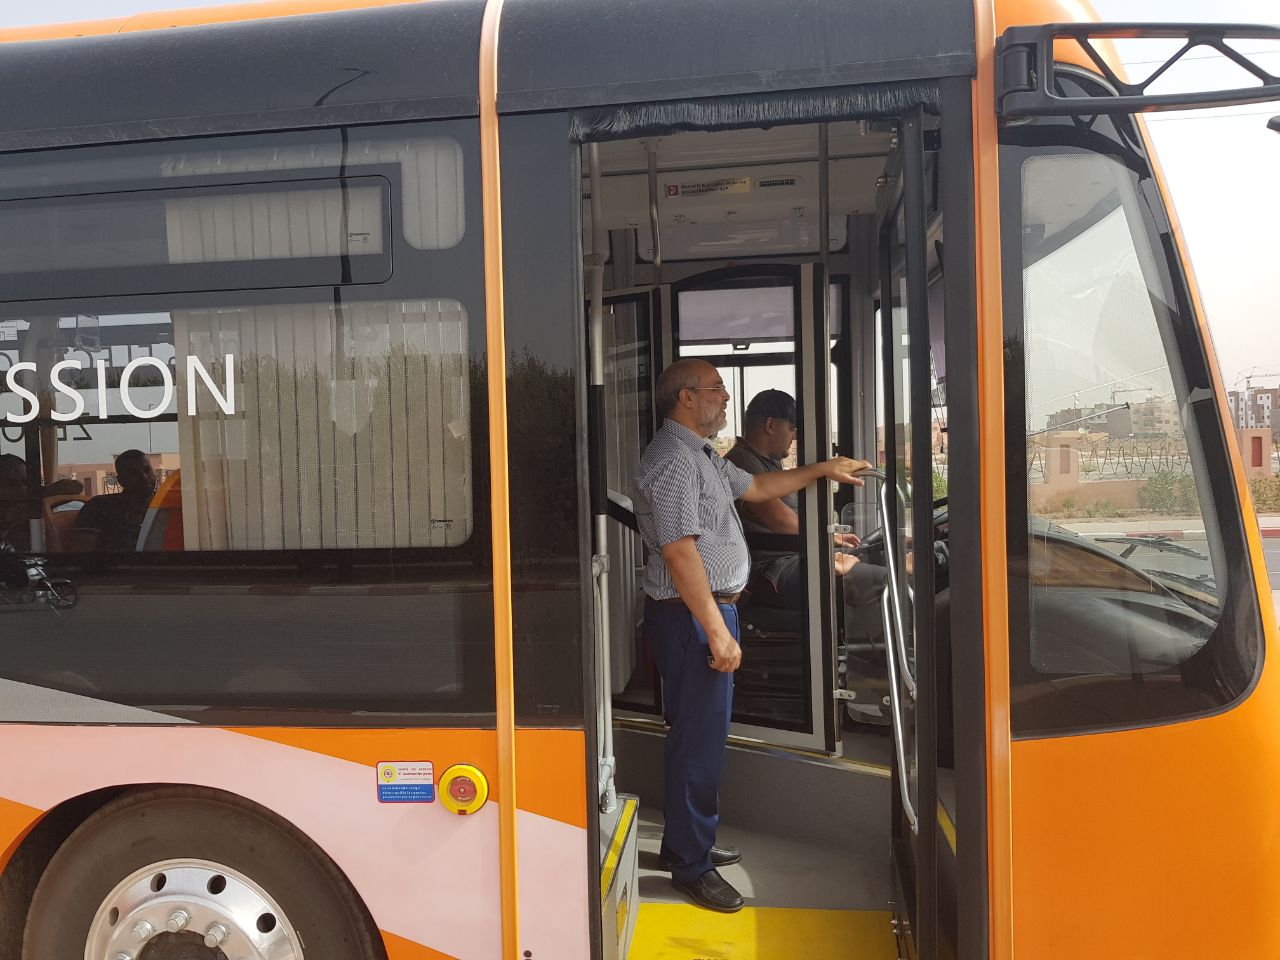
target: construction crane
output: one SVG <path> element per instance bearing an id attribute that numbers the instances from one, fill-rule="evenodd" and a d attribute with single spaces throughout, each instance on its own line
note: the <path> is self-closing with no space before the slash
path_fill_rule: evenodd
<path id="1" fill-rule="evenodd" d="M 1280 378 L 1280 368 L 1272 367 L 1269 368 L 1254 366 L 1247 372 L 1239 377 L 1233 386 L 1238 387 L 1243 381 L 1246 393 L 1251 392 L 1253 388 L 1251 383 L 1256 379 L 1271 379 Z"/>

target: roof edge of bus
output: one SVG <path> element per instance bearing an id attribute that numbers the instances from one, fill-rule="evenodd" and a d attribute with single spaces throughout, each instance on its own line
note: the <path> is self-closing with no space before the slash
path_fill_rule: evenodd
<path id="1" fill-rule="evenodd" d="M 148 12 L 106 19 L 11 28 L 0 30 L 0 43 L 64 39 L 267 19 L 418 3 L 422 0 L 258 0 L 252 2 Z"/>

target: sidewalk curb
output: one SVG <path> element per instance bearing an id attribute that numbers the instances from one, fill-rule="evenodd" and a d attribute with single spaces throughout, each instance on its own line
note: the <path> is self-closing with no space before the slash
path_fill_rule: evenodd
<path id="1" fill-rule="evenodd" d="M 1142 530 L 1140 531 L 1127 531 L 1122 534 L 1127 537 L 1140 538 L 1163 538 L 1173 540 L 1202 540 L 1207 538 L 1204 530 Z M 1267 539 L 1280 538 L 1280 527 L 1260 527 L 1260 536 Z"/>

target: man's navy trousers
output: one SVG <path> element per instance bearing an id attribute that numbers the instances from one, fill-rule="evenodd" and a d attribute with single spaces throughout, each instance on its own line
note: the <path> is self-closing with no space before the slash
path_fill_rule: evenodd
<path id="1" fill-rule="evenodd" d="M 714 670 L 709 664 L 710 651 L 706 634 L 682 601 L 649 601 L 645 604 L 644 633 L 661 676 L 664 712 L 670 727 L 665 744 L 664 833 L 660 855 L 672 864 L 672 878 L 686 884 L 712 869 L 710 850 L 715 841 L 718 822 L 718 794 L 732 707 L 733 674 Z M 719 604 L 719 610 L 736 641 L 741 639 L 736 605 Z"/>

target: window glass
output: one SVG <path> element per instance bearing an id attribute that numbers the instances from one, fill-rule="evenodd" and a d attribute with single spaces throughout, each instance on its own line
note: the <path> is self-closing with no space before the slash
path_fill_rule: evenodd
<path id="1" fill-rule="evenodd" d="M 260 184 L 252 192 L 241 187 L 106 193 L 49 200 L 11 200 L 0 203 L 0 272 L 11 273 L 311 257 L 360 256 L 385 252 L 383 203 L 388 184 L 379 178 L 353 178 L 346 181 L 275 182 Z"/>
<path id="2" fill-rule="evenodd" d="M 678 298 L 681 349 L 684 356 L 699 356 L 711 353 L 758 353 L 791 352 L 791 339 L 794 326 L 794 289 L 787 286 L 770 285 L 756 287 L 698 289 L 679 291 Z M 833 337 L 840 334 L 842 315 L 839 284 L 830 284 L 829 291 L 830 331 Z"/>
<path id="3" fill-rule="evenodd" d="M 633 519 L 633 481 L 644 450 L 652 438 L 654 416 L 651 383 L 652 320 L 648 295 L 606 301 L 604 313 L 604 402 L 606 486 L 612 514 L 607 521 L 610 564 L 608 582 L 610 593 L 608 636 L 612 645 L 610 689 L 617 707 L 653 712 L 658 709 L 654 664 L 642 636 L 643 585 L 646 562 L 645 549 Z"/>
<path id="4" fill-rule="evenodd" d="M 0 205 L 34 195 L 115 196 L 154 182 L 149 239 L 132 253 L 114 248 L 111 230 L 128 231 L 130 218 L 84 220 L 82 270 L 43 271 L 48 296 L 0 305 L 0 534 L 14 552 L 0 551 L 0 615 L 8 626 L 0 670 L 0 721 L 171 722 L 332 725 L 493 724 L 494 687 L 482 237 L 463 225 L 478 215 L 479 195 L 462 189 L 479 164 L 474 120 L 426 124 L 76 149 L 32 157 L 0 156 Z M 336 253 L 334 283 L 309 287 L 276 272 L 279 264 Z M 369 283 L 345 268 L 366 225 L 380 262 L 397 270 Z M 36 556 L 46 577 L 72 586 L 78 602 L 56 615 L 25 567 Z M 216 271 L 227 284 L 165 292 L 152 276 L 173 269 Z M 566 701 L 541 690 L 540 704 L 557 717 L 580 712 L 580 691 Z M 286 170 L 307 188 L 286 189 L 258 192 L 263 176 Z M 34 262 L 9 266 L 14 290 L 43 272 Z M 379 183 L 375 208 L 348 185 L 365 177 Z M 137 267 L 142 248 L 160 251 L 159 267 Z M 99 254 L 114 252 L 136 266 L 109 266 Z M 547 397 L 545 376 L 526 394 Z M 118 296 L 101 293 L 104 279 L 121 287 Z M 235 189 L 202 193 L 216 179 Z M 275 281 L 258 286 L 263 268 Z"/>
<path id="5" fill-rule="evenodd" d="M 127 448 L 155 454 L 159 480 L 168 481 L 165 542 L 186 551 L 458 546 L 468 540 L 472 525 L 467 313 L 456 299 L 193 309 L 98 318 L 99 347 L 75 344 L 74 317 L 8 321 L 18 337 L 12 349 L 0 352 L 10 369 L 24 357 L 38 358 L 14 383 L 42 401 L 37 405 L 7 387 L 0 396 L 0 413 L 11 422 L 32 415 L 69 419 L 52 444 L 42 441 L 44 476 L 81 481 L 89 497 L 115 484 L 113 458 Z M 110 549 L 159 549 L 140 528 Z"/>
<path id="6" fill-rule="evenodd" d="M 464 152 L 459 138 L 451 136 L 393 136 L 377 128 L 352 131 L 275 135 L 250 146 L 244 138 L 177 142 L 136 156 L 92 150 L 79 151 L 83 156 L 31 161 L 17 156 L 4 167 L 3 179 L 5 190 L 21 191 L 23 197 L 61 197 L 71 192 L 62 188 L 88 184 L 107 185 L 118 191 L 120 183 L 145 181 L 149 189 L 174 188 L 193 181 L 208 184 L 232 180 L 278 180 L 282 178 L 260 176 L 280 171 L 304 171 L 310 179 L 325 171 L 352 175 L 364 168 L 392 166 L 402 187 L 398 229 L 416 250 L 443 250 L 459 244 L 465 232 L 467 213 Z M 195 210 L 211 221 L 215 209 L 221 223 L 205 223 L 205 229 L 224 229 L 238 216 L 237 235 L 252 217 L 241 205 L 202 203 L 175 205 L 185 216 Z M 319 227 L 314 210 L 307 212 Z"/>
<path id="7" fill-rule="evenodd" d="M 591 623 L 590 539 L 589 508 L 585 471 L 586 385 L 579 373 L 586 339 L 582 322 L 583 288 L 573 264 L 580 255 L 573 225 L 579 185 L 566 167 L 567 113 L 505 117 L 502 122 L 503 154 L 516 160 L 503 170 L 503 191 L 508 200 L 503 226 L 508 422 L 515 696 L 517 723 L 582 727 L 586 684 L 584 673 L 584 625 Z M 483 530 L 488 512 L 486 459 L 476 470 L 477 530 Z M 483 395 L 473 397 L 473 411 L 485 409 Z M 547 176 L 554 170 L 564 171 L 564 176 Z M 493 644 L 486 638 L 490 661 Z"/>
<path id="8" fill-rule="evenodd" d="M 1180 313 L 1159 248 L 1154 249 L 1139 176 L 1131 164 L 1096 152 L 1008 148 L 1021 197 L 1022 321 L 1020 344 L 1025 377 L 1010 395 L 1024 399 L 1026 528 L 1023 535 L 1010 535 L 1013 612 L 1027 621 L 1026 648 L 1014 640 L 1014 727 L 1022 733 L 1112 725 L 1182 715 L 1219 706 L 1241 695 L 1254 671 L 1247 638 L 1230 636 L 1229 567 L 1208 463 L 1222 452 L 1218 436 L 1202 434 L 1212 412 L 1212 395 L 1192 387 L 1204 375 L 1192 321 Z"/>
<path id="9" fill-rule="evenodd" d="M 629 498 L 631 479 L 635 476 L 642 453 L 650 441 L 653 429 L 650 358 L 652 349 L 648 295 L 606 303 L 604 311 L 605 350 L 605 369 L 604 412 L 609 449 L 606 460 L 608 492 Z"/>

